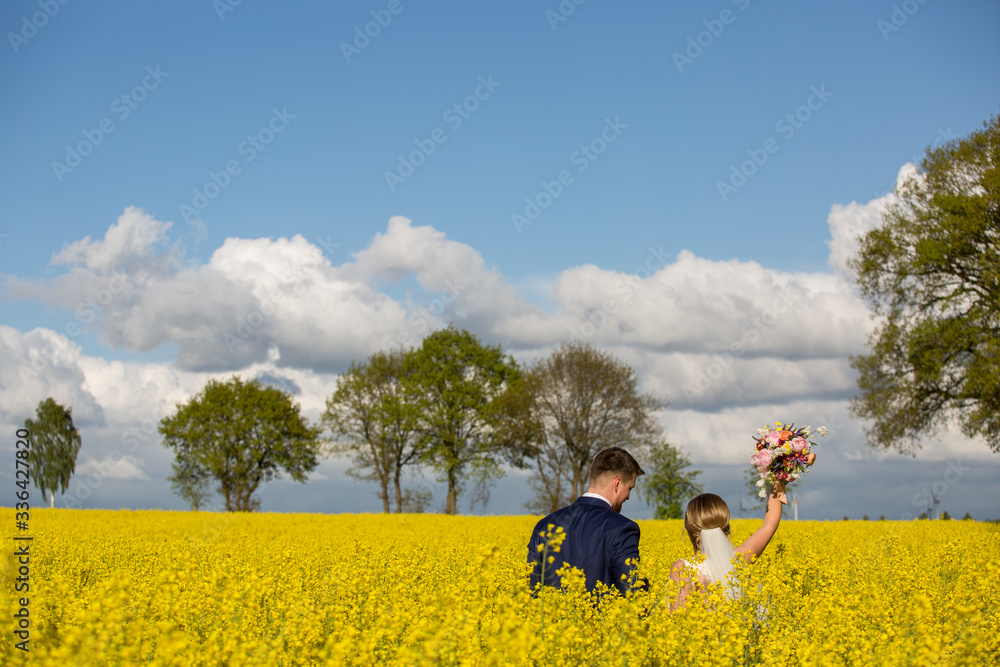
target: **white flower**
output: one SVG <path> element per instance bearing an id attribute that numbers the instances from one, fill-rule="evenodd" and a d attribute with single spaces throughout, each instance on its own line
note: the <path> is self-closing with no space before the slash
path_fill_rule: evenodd
<path id="1" fill-rule="evenodd" d="M 821 436 L 826 437 L 828 433 L 828 429 L 825 426 L 821 426 L 817 428 L 817 431 Z"/>
<path id="2" fill-rule="evenodd" d="M 761 489 L 758 495 L 762 498 L 765 497 L 766 497 L 767 494 L 765 490 L 763 489 Z"/>
<path id="3" fill-rule="evenodd" d="M 768 434 L 769 430 L 767 427 L 757 428 L 757 434 L 758 438 L 762 438 Z"/>
<path id="4" fill-rule="evenodd" d="M 756 483 L 756 486 L 761 487 L 763 487 L 765 483 L 763 479 L 759 479 Z"/>

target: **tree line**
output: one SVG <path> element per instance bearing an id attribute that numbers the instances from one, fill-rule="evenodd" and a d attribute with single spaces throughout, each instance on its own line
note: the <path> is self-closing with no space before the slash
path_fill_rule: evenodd
<path id="1" fill-rule="evenodd" d="M 205 506 L 214 492 L 222 497 L 226 511 L 256 511 L 260 486 L 283 475 L 302 483 L 324 456 L 350 459 L 349 476 L 375 482 L 384 512 L 423 511 L 429 500 L 429 493 L 403 487 L 404 473 L 430 470 L 446 487 L 444 512 L 457 514 L 460 498 L 468 498 L 470 506 L 488 501 L 490 486 L 510 468 L 530 469 L 532 494 L 525 509 L 545 514 L 571 502 L 587 490 L 590 461 L 600 449 L 620 445 L 641 458 L 649 472 L 641 489 L 659 518 L 680 518 L 683 501 L 702 491 L 686 454 L 666 441 L 655 415 L 665 402 L 639 391 L 637 374 L 631 366 L 587 343 L 564 342 L 552 354 L 523 368 L 499 346 L 484 345 L 471 333 L 451 326 L 428 335 L 417 348 L 380 350 L 341 373 L 317 425 L 309 423 L 289 393 L 252 379 L 209 380 L 202 390 L 158 423 L 163 445 L 174 452 L 170 485 L 195 511 Z"/>

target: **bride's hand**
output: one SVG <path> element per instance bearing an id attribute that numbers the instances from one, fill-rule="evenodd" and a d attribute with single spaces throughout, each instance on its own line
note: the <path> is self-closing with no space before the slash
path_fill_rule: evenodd
<path id="1" fill-rule="evenodd" d="M 785 486 L 783 482 L 777 482 L 771 486 L 771 497 L 772 497 L 778 500 L 783 504 L 788 504 L 785 492 Z"/>

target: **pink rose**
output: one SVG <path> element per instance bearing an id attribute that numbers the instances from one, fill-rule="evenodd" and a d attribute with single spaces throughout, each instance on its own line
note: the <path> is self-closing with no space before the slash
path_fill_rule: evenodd
<path id="1" fill-rule="evenodd" d="M 766 441 L 770 444 L 775 445 L 780 443 L 781 441 L 779 432 L 773 430 L 768 433 L 766 437 Z"/>
<path id="2" fill-rule="evenodd" d="M 770 465 L 773 459 L 773 451 L 768 449 L 764 449 L 757 452 L 757 464 L 758 468 L 765 469 Z"/>
<path id="3" fill-rule="evenodd" d="M 802 437 L 796 437 L 791 440 L 791 442 L 793 449 L 796 453 L 800 453 L 807 448 L 809 443 Z"/>

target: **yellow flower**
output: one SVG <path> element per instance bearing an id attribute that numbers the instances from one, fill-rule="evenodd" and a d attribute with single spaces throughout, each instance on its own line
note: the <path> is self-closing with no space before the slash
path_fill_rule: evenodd
<path id="1" fill-rule="evenodd" d="M 784 522 L 765 552 L 750 566 L 737 566 L 744 597 L 733 603 L 718 586 L 693 591 L 681 612 L 672 613 L 665 601 L 676 599 L 679 586 L 670 576 L 672 562 L 691 552 L 679 520 L 641 522 L 643 549 L 638 575 L 648 579 L 651 588 L 622 597 L 611 591 L 596 607 L 580 571 L 562 568 L 563 590 L 528 591 L 527 536 L 554 551 L 566 534 L 553 526 L 538 537 L 530 533 L 538 517 L 448 517 L 436 515 L 300 515 L 39 509 L 31 511 L 37 538 L 31 545 L 31 660 L 38 665 L 98 664 L 411 665 L 743 664 L 747 655 L 760 665 L 868 663 L 874 655 L 884 664 L 994 664 L 1000 652 L 1000 532 L 994 525 L 968 521 Z M 8 618 L 14 618 L 21 604 L 15 586 L 19 566 L 9 555 L 0 557 L 0 571 Z M 759 526 L 759 520 L 732 519 L 732 540 L 741 543 Z M 824 632 L 799 632 L 792 642 L 775 628 L 796 627 L 821 617 Z M 21 664 L 23 657 L 10 641 L 0 643 L 0 664 Z M 14 508 L 0 508 L 0 519 L 12 524 Z"/>

